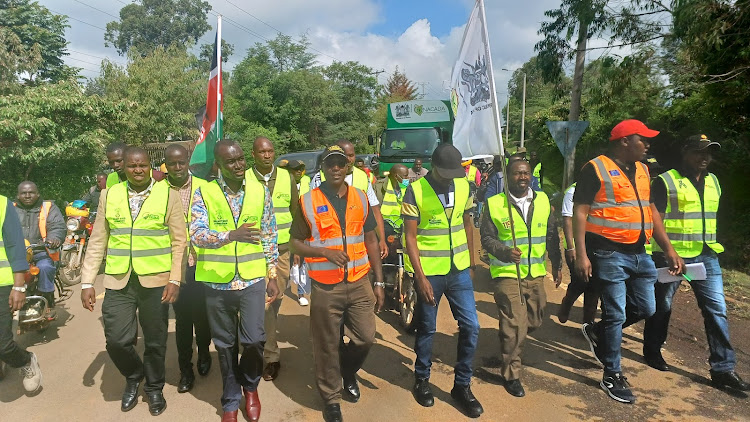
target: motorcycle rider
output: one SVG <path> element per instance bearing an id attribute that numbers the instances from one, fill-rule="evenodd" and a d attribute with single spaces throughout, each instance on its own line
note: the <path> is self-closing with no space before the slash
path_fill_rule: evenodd
<path id="1" fill-rule="evenodd" d="M 46 242 L 50 250 L 58 249 L 65 238 L 67 231 L 64 217 L 58 207 L 51 201 L 42 201 L 37 185 L 32 181 L 23 181 L 18 185 L 17 198 L 15 208 L 21 223 L 24 238 L 32 244 L 41 244 Z M 57 269 L 52 257 L 46 248 L 40 247 L 33 250 L 33 259 L 40 271 L 39 276 L 38 289 L 40 293 L 48 302 L 50 311 L 54 306 L 54 300 L 55 286 L 54 281 Z M 47 316 L 51 319 L 55 315 L 51 313 Z"/>
<path id="2" fill-rule="evenodd" d="M 379 180 L 375 185 L 375 193 L 381 204 L 381 211 L 384 221 L 388 221 L 395 230 L 400 231 L 403 225 L 403 221 L 401 217 L 401 201 L 405 190 L 409 183 L 408 172 L 408 168 L 402 164 L 395 164 L 392 167 L 387 178 Z"/>
<path id="3" fill-rule="evenodd" d="M 41 388 L 42 376 L 36 355 L 23 349 L 13 339 L 13 313 L 23 307 L 25 300 L 25 293 L 26 289 L 24 277 L 29 268 L 25 252 L 23 235 L 19 219 L 7 197 L 0 195 L 0 362 L 0 381 L 5 375 L 5 365 L 20 369 L 23 379 L 23 386 L 27 392 L 34 393 Z"/>

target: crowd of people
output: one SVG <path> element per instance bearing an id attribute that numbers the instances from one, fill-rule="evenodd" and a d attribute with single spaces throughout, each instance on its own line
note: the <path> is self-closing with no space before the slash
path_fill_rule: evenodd
<path id="1" fill-rule="evenodd" d="M 85 201 L 98 211 L 82 271 L 81 302 L 91 312 L 98 305 L 95 284 L 106 290 L 101 306 L 107 353 L 125 380 L 120 409 L 125 412 L 136 406 L 142 385 L 151 415 L 163 414 L 169 304 L 173 305 L 180 377 L 178 393 L 194 388 L 193 343 L 197 348 L 196 371 L 204 377 L 213 367 L 209 343 L 213 342 L 222 378 L 222 422 L 236 421 L 242 402 L 248 419 L 260 419 L 259 380 L 275 380 L 281 371 L 278 315 L 284 293 L 294 279 L 299 302 L 309 307 L 316 385 L 324 404 L 323 417 L 327 422 L 342 421 L 341 399 L 357 403 L 361 394 L 356 376 L 376 337 L 376 316 L 385 301 L 382 261 L 389 253 L 385 235 L 395 229 L 403 233 L 405 271 L 412 275 L 417 291 L 413 396 L 420 405 L 430 408 L 435 401 L 430 382 L 433 343 L 440 300 L 446 298 L 459 328 L 454 385 L 450 394 L 467 417 L 479 417 L 485 410 L 470 389 L 479 328 L 472 278 L 476 267 L 473 215 L 476 201 L 485 203 L 479 224 L 479 243 L 486 252 L 498 311 L 501 371 L 507 393 L 522 398 L 522 351 L 527 335 L 543 324 L 546 304 L 545 278 L 548 258 L 554 283 L 561 284 L 563 255 L 552 205 L 542 188 L 542 166 L 533 154 L 529 163 L 521 150 L 504 162 L 497 159 L 485 177 L 450 144 L 440 144 L 432 154 L 429 172 L 418 159 L 411 168 L 397 163 L 381 181 L 356 166 L 354 144 L 343 139 L 323 151 L 320 171 L 309 177 L 301 160 L 286 161 L 276 166 L 273 142 L 261 136 L 252 144 L 253 167 L 248 169 L 243 148 L 233 140 L 218 140 L 214 150 L 218 172 L 206 181 L 190 173 L 188 150 L 177 144 L 165 148 L 165 172 L 154 170 L 146 150 L 114 143 L 105 150 L 112 174 L 99 174 Z M 716 218 L 722 188 L 707 167 L 718 144 L 701 135 L 688 139 L 682 148 L 682 165 L 652 178 L 642 161 L 656 132 L 637 120 L 625 120 L 613 128 L 606 153 L 588 161 L 563 199 L 564 258 L 571 271 L 571 281 L 557 317 L 565 323 L 576 299 L 585 294 L 582 333 L 603 370 L 600 387 L 617 402 L 633 403 L 635 398 L 620 365 L 623 328 L 645 319 L 643 354 L 647 365 L 664 372 L 670 369 L 660 353 L 667 335 L 672 298 L 680 282 L 659 280 L 670 276 L 690 282 L 703 315 L 710 352 L 711 380 L 716 387 L 747 391 L 750 387 L 734 371 L 736 360 L 730 341 L 718 255 L 723 249 L 716 239 Z M 33 252 L 41 272 L 39 290 L 54 302 L 54 266 L 43 263 L 66 236 L 63 216 L 53 203 L 42 200 L 34 182 L 21 182 L 16 203 L 0 196 L 0 300 L 8 299 L 9 307 L 0 306 L 0 374 L 6 365 L 22 369 L 25 390 L 38 391 L 43 378 L 36 356 L 13 341 L 11 315 L 24 305 L 24 274 L 28 269 L 23 239 L 42 246 Z M 135 348 L 139 327 L 145 347 L 142 357 Z M 705 268 L 703 278 L 690 278 L 692 266 Z M 595 322 L 598 300 L 601 304 L 601 319 Z"/>

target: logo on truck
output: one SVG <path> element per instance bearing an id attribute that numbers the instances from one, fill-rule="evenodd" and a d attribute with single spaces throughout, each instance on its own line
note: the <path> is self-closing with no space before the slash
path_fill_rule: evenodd
<path id="1" fill-rule="evenodd" d="M 408 104 L 400 104 L 402 105 L 397 105 L 395 108 L 395 112 L 396 118 L 406 118 L 411 117 L 410 112 L 410 105 Z M 417 113 L 420 114 L 422 113 Z"/>

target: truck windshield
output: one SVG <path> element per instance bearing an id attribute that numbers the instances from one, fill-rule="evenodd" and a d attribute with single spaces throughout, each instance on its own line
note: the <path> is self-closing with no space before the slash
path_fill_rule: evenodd
<path id="1" fill-rule="evenodd" d="M 383 157 L 406 156 L 415 157 L 426 157 L 430 156 L 439 143 L 440 139 L 438 130 L 434 128 L 424 128 L 420 129 L 390 129 L 385 131 L 382 138 L 380 156 Z"/>

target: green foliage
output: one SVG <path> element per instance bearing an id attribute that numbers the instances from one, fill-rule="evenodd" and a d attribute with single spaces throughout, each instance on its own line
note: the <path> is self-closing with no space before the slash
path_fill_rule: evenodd
<path id="1" fill-rule="evenodd" d="M 63 57 L 67 55 L 67 42 L 64 37 L 65 31 L 69 26 L 65 16 L 52 14 L 47 8 L 29 0 L 0 0 L 0 19 L 2 32 L 0 36 L 2 43 L 0 47 L 0 58 L 9 52 L 20 59 L 7 62 L 2 58 L 2 76 L 4 81 L 9 70 L 19 75 L 22 71 L 30 74 L 29 81 L 50 81 L 54 82 L 67 79 L 77 74 L 77 70 L 64 64 Z M 41 60 L 36 59 L 39 55 Z M 16 36 L 11 36 L 8 32 Z"/>
<path id="2" fill-rule="evenodd" d="M 399 71 L 397 66 L 393 74 L 390 75 L 384 87 L 385 91 L 384 95 L 402 101 L 412 100 L 417 98 L 417 89 L 415 84 L 403 73 Z"/>
<path id="3" fill-rule="evenodd" d="M 163 142 L 169 139 L 195 139 L 198 133 L 194 114 L 206 101 L 207 76 L 204 72 L 199 71 L 197 59 L 178 46 L 174 46 L 167 48 L 157 47 L 147 55 L 141 56 L 135 48 L 130 52 L 128 67 L 122 67 L 110 62 L 103 62 L 101 76 L 95 79 L 90 87 L 89 92 L 97 92 L 115 102 L 124 102 L 129 105 L 124 117 L 125 129 L 122 140 L 132 144 L 140 144 L 150 142 Z"/>
<path id="4" fill-rule="evenodd" d="M 105 145 L 114 139 L 123 128 L 120 123 L 125 109 L 125 104 L 111 102 L 98 96 L 87 96 L 76 82 L 70 81 L 24 88 L 21 93 L 0 96 L 0 192 L 7 196 L 15 197 L 17 184 L 27 178 L 38 184 L 45 198 L 57 200 L 77 199 L 91 180 L 104 158 L 103 152 Z"/>
<path id="5" fill-rule="evenodd" d="M 212 9 L 208 2 L 200 0 L 139 0 L 138 2 L 128 4 L 120 10 L 120 20 L 107 23 L 105 37 L 105 46 L 114 46 L 120 55 L 126 55 L 131 48 L 135 47 L 143 54 L 147 54 L 158 47 L 166 48 L 173 45 L 186 46 L 190 43 L 194 43 L 211 28 L 207 21 L 207 12 Z"/>
<path id="6" fill-rule="evenodd" d="M 199 58 L 201 62 L 201 69 L 206 71 L 210 70 L 210 66 L 212 62 L 213 58 L 214 50 L 214 43 L 208 43 L 200 46 Z M 221 47 L 222 63 L 227 63 L 229 58 L 234 52 L 234 45 L 229 43 L 222 39 L 221 42 Z"/>
<path id="7" fill-rule="evenodd" d="M 28 48 L 24 47 L 19 37 L 7 28 L 0 26 L 0 94 L 22 89 L 18 84 L 19 75 L 25 72 L 33 72 L 38 68 L 42 61 L 39 44 L 35 44 Z"/>

